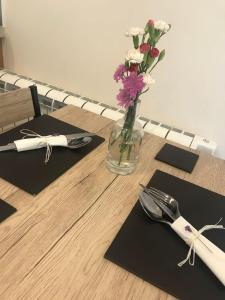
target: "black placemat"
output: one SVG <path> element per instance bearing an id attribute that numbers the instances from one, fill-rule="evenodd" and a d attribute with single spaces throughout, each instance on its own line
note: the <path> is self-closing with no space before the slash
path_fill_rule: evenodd
<path id="1" fill-rule="evenodd" d="M 169 226 L 151 221 L 144 213 L 138 201 L 104 256 L 106 258 L 132 273 L 180 299 L 191 300 L 225 300 L 225 288 L 215 276 L 204 264 L 197 256 L 195 266 L 192 267 L 187 264 L 180 268 L 176 264 L 181 261 L 187 256 L 188 248 L 184 241 L 177 236 Z M 173 196 L 178 200 L 181 213 L 197 230 L 207 224 L 215 224 L 220 217 L 225 217 L 225 197 L 160 171 L 156 171 L 149 184 L 154 187 L 160 189 Z M 224 230 L 211 230 L 203 234 L 224 251 L 225 251 L 225 234 Z"/>
<path id="2" fill-rule="evenodd" d="M 155 159 L 168 164 L 185 171 L 191 173 L 195 166 L 199 157 L 199 155 L 177 147 L 166 143 L 161 149 L 156 156 Z"/>
<path id="3" fill-rule="evenodd" d="M 6 202 L 0 199 L 0 223 L 6 219 L 10 216 L 17 211 L 16 208 L 15 208 Z"/>
<path id="4" fill-rule="evenodd" d="M 105 140 L 101 137 L 95 135 L 90 143 L 84 147 L 74 150 L 68 149 L 64 147 L 53 147 L 53 151 L 49 162 L 45 165 L 44 163 L 46 148 L 21 152 L 14 151 L 0 152 L 0 177 L 27 192 L 33 195 L 37 194 L 71 167 L 83 158 Z M 0 145 L 4 145 L 18 139 L 23 138 L 19 130 L 26 128 L 42 135 L 48 135 L 56 133 L 61 134 L 69 134 L 83 132 L 84 130 L 71 125 L 50 116 L 46 115 L 40 117 L 0 135 Z"/>

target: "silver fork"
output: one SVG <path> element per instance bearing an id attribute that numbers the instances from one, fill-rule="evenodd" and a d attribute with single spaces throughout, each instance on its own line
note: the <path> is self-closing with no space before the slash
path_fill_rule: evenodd
<path id="1" fill-rule="evenodd" d="M 179 209 L 179 206 L 177 201 L 171 196 L 162 191 L 159 190 L 153 187 L 148 188 L 140 184 L 140 185 L 146 193 L 152 196 L 163 203 L 164 204 L 172 211 L 176 219 L 177 218 L 181 216 Z"/>

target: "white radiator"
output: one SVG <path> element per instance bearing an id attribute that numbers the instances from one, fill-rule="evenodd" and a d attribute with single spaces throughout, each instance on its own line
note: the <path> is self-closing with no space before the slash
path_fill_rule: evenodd
<path id="1" fill-rule="evenodd" d="M 111 119 L 115 121 L 123 117 L 123 112 L 117 108 L 109 106 L 85 97 L 59 89 L 58 88 L 23 76 L 18 74 L 15 74 L 7 70 L 0 70 L 0 78 L 2 91 L 12 90 L 13 89 L 27 87 L 34 84 L 37 86 L 41 106 L 44 114 L 68 104 L 72 104 L 73 105 L 103 116 Z M 209 153 L 213 155 L 217 147 L 216 143 L 204 137 L 194 134 L 175 128 L 169 126 L 156 121 L 143 118 L 140 117 L 139 121 L 146 132 L 153 134 L 179 144 L 195 149 Z"/>

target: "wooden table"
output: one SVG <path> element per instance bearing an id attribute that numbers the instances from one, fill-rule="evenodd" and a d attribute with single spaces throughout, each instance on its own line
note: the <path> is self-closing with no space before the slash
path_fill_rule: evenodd
<path id="1" fill-rule="evenodd" d="M 225 194 L 225 161 L 213 157 L 202 153 L 193 173 L 189 174 L 154 160 L 155 155 L 166 141 L 153 135 L 145 134 L 140 162 L 135 173 L 128 176 L 120 176 L 110 173 L 105 166 L 105 158 L 107 150 L 107 141 L 113 121 L 78 108 L 68 106 L 53 113 L 54 117 L 85 129 L 89 131 L 93 131 L 106 138 L 106 142 L 101 145 L 35 197 L 30 195 L 0 179 L 0 198 L 10 203 L 17 208 L 18 212 L 0 225 L 0 299 L 44 299 L 48 300 L 55 299 L 124 299 L 173 300 L 171 296 L 103 258 L 104 254 L 131 210 L 137 199 L 139 191 L 138 182 L 147 183 L 157 168 L 164 171 L 219 193 Z"/>

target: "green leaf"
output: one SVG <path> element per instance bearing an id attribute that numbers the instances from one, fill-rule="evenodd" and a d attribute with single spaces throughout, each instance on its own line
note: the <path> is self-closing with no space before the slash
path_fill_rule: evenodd
<path id="1" fill-rule="evenodd" d="M 154 44 L 154 40 L 153 40 L 150 38 L 148 38 L 147 42 L 149 45 L 154 47 L 155 45 Z"/>
<path id="2" fill-rule="evenodd" d="M 145 41 L 146 33 L 145 33 L 142 38 L 141 44 L 143 44 Z"/>
<path id="3" fill-rule="evenodd" d="M 149 53 L 148 52 L 144 54 L 143 62 L 145 66 L 146 62 L 147 64 L 148 55 Z"/>
<path id="4" fill-rule="evenodd" d="M 146 64 L 147 69 L 152 65 L 155 59 L 155 57 L 151 57 L 149 54 L 148 57 Z"/>
<path id="5" fill-rule="evenodd" d="M 157 38 L 160 36 L 161 32 L 160 30 L 155 30 L 154 37 Z"/>
<path id="6" fill-rule="evenodd" d="M 144 60 L 139 66 L 139 71 L 141 74 L 144 70 L 145 66 Z"/>
<path id="7" fill-rule="evenodd" d="M 161 51 L 158 57 L 158 61 L 164 60 L 163 59 L 165 56 L 165 49 Z"/>
<path id="8" fill-rule="evenodd" d="M 161 36 L 161 31 L 157 30 L 156 31 L 155 29 L 154 34 L 152 38 L 154 41 L 154 47 L 156 44 L 159 40 Z"/>
<path id="9" fill-rule="evenodd" d="M 144 31 L 145 29 L 145 34 L 147 34 L 149 30 L 149 28 L 148 24 L 146 25 Z"/>
<path id="10" fill-rule="evenodd" d="M 125 66 L 128 71 L 129 68 L 129 62 L 127 61 L 125 61 Z"/>
<path id="11" fill-rule="evenodd" d="M 154 35 L 154 31 L 155 31 L 154 27 L 150 26 L 149 28 L 148 26 L 148 32 L 151 39 Z"/>
<path id="12" fill-rule="evenodd" d="M 150 42 L 150 45 L 154 48 L 156 44 L 155 40 L 152 39 Z"/>
<path id="13" fill-rule="evenodd" d="M 133 41 L 134 47 L 136 50 L 139 46 L 139 37 L 137 36 L 133 36 Z"/>

